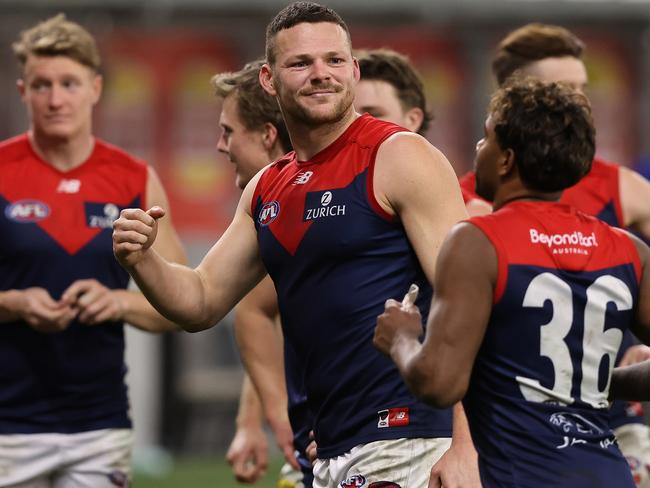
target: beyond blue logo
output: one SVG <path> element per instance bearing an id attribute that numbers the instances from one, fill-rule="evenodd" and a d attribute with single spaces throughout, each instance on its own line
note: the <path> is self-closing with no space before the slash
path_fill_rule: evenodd
<path id="1" fill-rule="evenodd" d="M 20 200 L 10 205 L 5 208 L 5 216 L 11 220 L 20 223 L 30 223 L 37 222 L 44 219 L 50 215 L 50 208 L 45 203 L 35 200 L 26 200 Z"/>

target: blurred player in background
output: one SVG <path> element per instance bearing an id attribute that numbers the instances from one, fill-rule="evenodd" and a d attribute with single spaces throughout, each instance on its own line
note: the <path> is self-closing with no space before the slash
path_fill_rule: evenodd
<path id="1" fill-rule="evenodd" d="M 424 136 L 429 127 L 433 117 L 427 107 L 423 81 L 407 57 L 395 51 L 388 49 L 376 49 L 374 50 L 355 50 L 355 56 L 359 63 L 361 78 L 355 89 L 354 107 L 358 113 L 368 113 L 376 118 L 394 123 Z"/>
<path id="2" fill-rule="evenodd" d="M 366 112 L 377 118 L 392 122 L 424 136 L 428 129 L 433 118 L 427 106 L 423 83 L 420 76 L 406 56 L 389 49 L 357 50 L 355 54 L 359 62 L 361 79 L 355 90 L 355 109 L 360 113 Z M 469 215 L 481 215 L 491 212 L 491 205 L 476 196 L 474 192 L 466 192 L 462 189 L 465 203 Z"/>
<path id="3" fill-rule="evenodd" d="M 283 488 L 292 486 L 311 487 L 312 470 L 305 454 L 311 422 L 297 368 L 291 368 L 296 360 L 288 356 L 284 361 L 277 298 L 272 280 L 267 276 L 236 306 L 234 324 L 235 334 L 247 372 L 244 378 L 236 423 L 237 429 L 226 456 L 238 481 L 253 484 L 264 474 L 268 464 L 268 447 L 263 427 L 264 416 L 268 421 L 286 458 L 294 459 L 294 447 L 302 473 L 285 466 L 278 484 Z M 277 101 L 263 90 L 259 82 L 259 71 L 264 61 L 260 60 L 249 63 L 240 71 L 217 74 L 212 80 L 217 96 L 223 99 L 220 121 L 221 133 L 217 147 L 235 166 L 237 186 L 243 189 L 259 171 L 291 150 L 291 143 Z M 285 387 L 285 362 L 289 365 Z M 291 351 L 284 351 L 285 356 Z"/>
<path id="4" fill-rule="evenodd" d="M 582 488 L 635 486 L 630 471 L 609 425 L 608 389 L 614 361 L 627 328 L 631 328 L 645 341 L 650 343 L 650 307 L 637 315 L 639 295 L 650 293 L 647 268 L 650 264 L 650 252 L 642 240 L 558 201 L 562 192 L 588 173 L 594 153 L 595 132 L 587 98 L 569 86 L 529 79 L 515 81 L 497 91 L 491 100 L 483 139 L 478 143 L 475 164 L 478 195 L 494 203 L 495 212 L 455 226 L 440 251 L 434 296 L 424 344 L 420 344 L 421 320 L 417 308 L 390 300 L 377 324 L 375 345 L 395 361 L 409 386 L 417 395 L 440 407 L 463 399 L 478 457 L 483 488 L 517 486 Z"/>
<path id="5" fill-rule="evenodd" d="M 122 208 L 168 205 L 166 195 L 152 167 L 92 136 L 92 113 L 102 91 L 99 54 L 93 37 L 80 26 L 59 15 L 24 31 L 12 46 L 23 70 L 17 86 L 31 119 L 28 132 L 0 143 L 0 323 L 0 486 L 56 488 L 87 486 L 95 488 L 125 486 L 129 484 L 132 437 L 124 364 L 124 322 L 149 331 L 173 330 L 177 327 L 160 316 L 139 292 L 125 290 L 130 278 L 112 256 L 112 224 Z M 169 218 L 161 221 L 156 249 L 170 261 L 185 262 L 185 255 Z"/>
<path id="6" fill-rule="evenodd" d="M 564 81 L 583 92 L 588 83 L 587 71 L 582 60 L 585 44 L 571 32 L 559 26 L 540 24 L 528 24 L 508 34 L 498 46 L 492 64 L 492 71 L 498 83 L 502 84 L 513 75 L 533 76 L 545 81 Z M 650 240 L 650 182 L 631 169 L 596 158 L 588 175 L 577 184 L 563 192 L 561 201 L 571 205 L 614 226 L 631 229 Z M 613 404 L 611 412 L 611 423 L 622 451 L 628 460 L 637 484 L 645 488 L 650 487 L 650 429 L 646 426 L 642 405 L 638 402 L 617 401 Z M 650 358 L 650 347 L 637 344 L 631 333 L 627 330 L 616 364 L 624 366 Z M 474 191 L 474 177 L 472 172 L 460 180 L 465 193 Z"/>
<path id="7" fill-rule="evenodd" d="M 415 281 L 424 290 L 417 305 L 428 308 L 438 246 L 453 223 L 467 216 L 454 173 L 447 159 L 420 136 L 392 124 L 356 114 L 351 104 L 360 69 L 351 52 L 349 30 L 337 13 L 317 4 L 299 1 L 283 9 L 267 27 L 267 62 L 259 72 L 263 88 L 278 100 L 295 150 L 254 177 L 245 189 L 232 224 L 195 270 L 170 264 L 149 246 L 155 241 L 156 221 L 165 211 L 157 207 L 146 213 L 137 209 L 124 210 L 114 225 L 114 253 L 160 311 L 193 332 L 215 325 L 269 270 L 277 291 L 285 343 L 296 354 L 312 412 L 319 457 L 314 469 L 314 486 L 390 483 L 419 487 L 427 486 L 433 463 L 443 457 L 434 476 L 448 485 L 476 486 L 475 455 L 460 406 L 455 409 L 454 440 L 451 444 L 451 412 L 431 409 L 413 399 L 392 363 L 372 348 L 372 336 L 376 315 L 382 311 L 386 294 L 399 296 Z"/>

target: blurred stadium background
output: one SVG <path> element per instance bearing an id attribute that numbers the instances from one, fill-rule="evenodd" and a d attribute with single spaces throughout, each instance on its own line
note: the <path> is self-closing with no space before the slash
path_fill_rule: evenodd
<path id="1" fill-rule="evenodd" d="M 99 136 L 149 161 L 158 171 L 169 194 L 175 222 L 194 265 L 228 224 L 240 192 L 234 187 L 232 167 L 216 150 L 219 107 L 208 82 L 214 73 L 238 68 L 245 62 L 263 54 L 265 25 L 287 1 L 269 0 L 0 0 L 0 87 L 5 94 L 0 100 L 0 139 L 25 131 L 27 120 L 14 85 L 18 71 L 9 46 L 21 30 L 60 11 L 89 28 L 99 40 L 104 62 L 105 92 L 94 123 Z M 460 175 L 471 167 L 475 142 L 481 136 L 486 102 L 493 86 L 488 67 L 494 45 L 507 31 L 532 20 L 560 24 L 574 30 L 588 45 L 586 61 L 591 81 L 589 91 L 598 125 L 598 155 L 649 174 L 650 165 L 650 0 L 332 0 L 323 2 L 335 8 L 349 23 L 355 48 L 390 47 L 409 55 L 423 76 L 435 119 L 427 137 L 446 154 Z M 197 335 L 181 334 L 154 337 L 129 330 L 127 358 L 136 434 L 136 486 L 235 486 L 222 460 L 232 435 L 242 371 L 227 318 L 226 324 Z M 173 472 L 174 460 L 183 460 Z M 270 475 L 265 486 L 274 486 Z"/>

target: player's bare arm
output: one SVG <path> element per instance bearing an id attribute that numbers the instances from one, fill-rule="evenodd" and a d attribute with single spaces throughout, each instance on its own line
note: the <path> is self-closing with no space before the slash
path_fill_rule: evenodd
<path id="1" fill-rule="evenodd" d="M 424 343 L 420 344 L 417 337 L 421 332 L 419 314 L 413 309 L 404 309 L 396 302 L 387 303 L 386 312 L 379 317 L 374 342 L 378 348 L 393 359 L 410 389 L 419 397 L 436 407 L 447 407 L 461 400 L 467 389 L 474 360 L 483 338 L 490 315 L 494 285 L 497 272 L 497 259 L 494 249 L 482 232 L 471 224 L 461 223 L 452 230 L 442 247 L 438 260 L 434 283 L 435 294 L 430 313 Z"/>
<path id="2" fill-rule="evenodd" d="M 237 304 L 235 311 L 234 330 L 236 339 L 244 365 L 251 378 L 256 390 L 260 392 L 262 402 L 268 416 L 283 411 L 286 417 L 286 389 L 284 375 L 284 365 L 282 343 L 282 334 L 279 328 L 279 313 L 276 294 L 272 280 L 267 276 Z"/>
<path id="3" fill-rule="evenodd" d="M 275 435 L 278 446 L 295 469 L 300 469 L 294 455 L 293 436 L 287 413 L 287 393 L 285 380 L 283 350 L 276 291 L 271 279 L 267 276 L 239 302 L 235 309 L 234 331 L 237 342 L 245 368 L 255 388 L 249 395 L 259 395 L 264 414 Z"/>
<path id="4" fill-rule="evenodd" d="M 650 182 L 639 174 L 625 167 L 620 167 L 619 180 L 621 204 L 625 226 L 638 232 L 646 239 L 650 239 L 650 207 L 648 203 L 650 200 Z"/>
<path id="5" fill-rule="evenodd" d="M 231 466 L 236 480 L 243 483 L 254 483 L 265 474 L 268 464 L 268 445 L 263 427 L 262 405 L 255 389 L 250 380 L 249 376 L 245 375 L 242 385 L 236 423 L 236 432 L 225 457 Z"/>
<path id="6" fill-rule="evenodd" d="M 398 133 L 386 140 L 379 148 L 376 159 L 374 179 L 375 196 L 384 210 L 400 219 L 406 231 L 408 237 L 429 280 L 433 281 L 436 259 L 444 238 L 455 223 L 468 217 L 462 198 L 457 178 L 450 164 L 443 154 L 419 135 L 411 133 Z"/>
<path id="7" fill-rule="evenodd" d="M 77 317 L 82 323 L 91 324 L 99 324 L 109 321 L 124 321 L 145 331 L 159 332 L 179 329 L 177 325 L 167 320 L 159 314 L 139 291 L 107 288 L 95 279 L 77 280 L 69 286 L 62 296 L 62 301 L 69 304 L 78 311 Z M 186 264 L 186 256 L 178 236 L 172 224 L 171 216 L 169 213 L 159 222 L 158 235 L 154 246 L 164 258 L 170 261 L 182 264 Z M 164 209 L 169 207 L 167 196 L 161 183 L 153 168 L 149 167 L 147 185 L 147 208 L 157 205 Z"/>
<path id="8" fill-rule="evenodd" d="M 195 269 L 169 262 L 152 247 L 158 231 L 158 221 L 165 213 L 160 207 L 152 207 L 148 212 L 138 209 L 127 209 L 122 211 L 120 218 L 115 221 L 113 234 L 114 252 L 119 262 L 131 275 L 142 292 L 157 310 L 170 321 L 177 323 L 185 330 L 193 332 L 206 329 L 219 322 L 251 288 L 262 279 L 266 272 L 260 258 L 250 204 L 258 176 L 252 180 L 244 191 L 232 222 L 223 235 Z"/>

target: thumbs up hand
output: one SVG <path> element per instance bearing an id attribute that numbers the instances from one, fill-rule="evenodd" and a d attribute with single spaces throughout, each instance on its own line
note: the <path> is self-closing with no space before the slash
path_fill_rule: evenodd
<path id="1" fill-rule="evenodd" d="M 165 214 L 165 210 L 158 206 L 154 206 L 145 212 L 141 209 L 125 209 L 120 213 L 120 217 L 113 223 L 113 250 L 117 259 L 123 267 L 128 268 L 133 266 L 141 260 L 153 244 L 156 238 L 158 227 L 158 219 L 162 218 Z"/>

